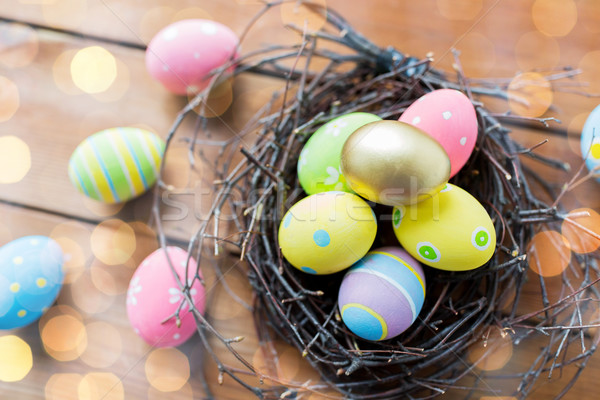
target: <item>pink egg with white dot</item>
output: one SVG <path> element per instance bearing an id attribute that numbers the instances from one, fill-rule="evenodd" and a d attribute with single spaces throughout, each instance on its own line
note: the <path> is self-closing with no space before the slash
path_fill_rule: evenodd
<path id="1" fill-rule="evenodd" d="M 130 282 L 127 294 L 126 307 L 130 323 L 135 332 L 150 345 L 154 347 L 172 347 L 180 345 L 192 337 L 196 329 L 196 322 L 189 303 L 186 298 L 186 293 L 191 298 L 195 309 L 204 314 L 205 308 L 205 288 L 197 277 L 196 279 L 197 263 L 191 256 L 188 263 L 188 253 L 179 247 L 167 247 L 166 250 L 161 248 L 153 252 L 143 261 L 134 274 Z M 170 265 L 169 260 L 182 285 L 186 285 L 190 288 L 184 291 L 175 278 Z M 180 320 L 181 325 L 177 326 L 177 312 Z M 198 269 L 198 276 L 202 276 Z"/>
<path id="2" fill-rule="evenodd" d="M 226 64 L 235 58 L 239 39 L 231 29 L 224 25 L 214 21 L 202 19 L 188 19 L 176 22 L 165 27 L 152 39 L 147 48 L 146 55 L 146 67 L 152 77 L 163 84 L 165 88 L 173 93 L 183 95 L 190 93 L 196 93 L 204 89 L 209 84 L 211 71 Z"/>
<path id="3" fill-rule="evenodd" d="M 478 130 L 477 116 L 473 105 L 469 98 L 459 91 L 451 89 L 439 89 L 426 94 L 410 105 L 398 120 L 417 127 L 428 134 L 441 144 L 449 157 L 451 165 L 451 177 L 455 175 L 467 162 L 475 146 Z"/>

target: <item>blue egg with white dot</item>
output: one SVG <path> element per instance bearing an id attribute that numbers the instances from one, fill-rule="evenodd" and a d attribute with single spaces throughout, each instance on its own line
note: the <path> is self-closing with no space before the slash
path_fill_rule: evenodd
<path id="1" fill-rule="evenodd" d="M 597 106 L 589 115 L 584 125 L 581 136 L 581 141 L 580 141 L 582 156 L 589 171 L 593 171 L 597 181 L 600 181 L 600 106 Z"/>
<path id="2" fill-rule="evenodd" d="M 400 334 L 410 327 L 417 318 L 424 304 L 426 288 L 424 271 L 418 261 L 400 247 L 384 247 L 369 252 L 349 269 L 344 277 L 339 290 L 338 304 L 341 317 L 345 325 L 355 334 L 363 339 L 371 341 L 378 341 L 390 339 Z"/>
<path id="3" fill-rule="evenodd" d="M 0 330 L 14 329 L 28 325 L 39 319 L 42 315 L 55 301 L 60 291 L 64 279 L 63 264 L 63 253 L 59 245 L 53 239 L 43 236 L 27 236 L 12 241 L 0 248 Z"/>

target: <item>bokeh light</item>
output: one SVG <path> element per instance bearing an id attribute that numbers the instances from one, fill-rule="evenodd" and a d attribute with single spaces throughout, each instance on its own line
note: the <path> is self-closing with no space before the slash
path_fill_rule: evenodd
<path id="1" fill-rule="evenodd" d="M 486 76 L 496 65 L 496 55 L 495 46 L 493 42 L 481 33 L 475 32 L 470 32 L 463 37 L 456 45 L 456 48 L 461 52 L 461 58 L 472 60 L 477 60 L 477 62 L 463 63 L 463 69 L 466 76 L 473 77 L 479 77 Z"/>
<path id="2" fill-rule="evenodd" d="M 176 10 L 170 7 L 164 6 L 150 8 L 142 18 L 140 23 L 139 36 L 144 43 L 149 43 L 154 36 L 163 28 L 168 25 L 173 21 L 176 14 Z"/>
<path id="3" fill-rule="evenodd" d="M 132 256 L 133 262 L 133 268 L 136 268 L 150 253 L 159 248 L 159 245 L 157 233 L 154 229 L 147 224 L 141 221 L 134 221 L 129 223 L 129 225 L 134 231 L 136 239 L 136 249 Z"/>
<path id="4" fill-rule="evenodd" d="M 560 60 L 560 47 L 558 43 L 554 38 L 544 35 L 537 31 L 532 31 L 523 34 L 518 40 L 515 46 L 515 54 L 517 62 L 520 68 L 525 71 L 529 71 L 542 68 L 550 69 L 556 66 Z"/>
<path id="5" fill-rule="evenodd" d="M 279 345 L 272 343 L 259 347 L 253 356 L 252 363 L 256 370 L 267 378 L 273 378 L 279 381 L 289 383 L 293 383 L 300 369 L 301 355 L 298 350 L 288 345 L 283 344 Z M 265 358 L 265 352 L 269 357 L 273 354 L 273 359 Z M 272 348 L 274 353 L 269 349 Z"/>
<path id="6" fill-rule="evenodd" d="M 306 28 L 308 32 L 317 31 L 325 25 L 326 19 L 326 11 L 321 13 L 321 7 L 326 10 L 327 4 L 326 0 L 315 0 L 310 2 L 320 7 L 313 8 L 305 3 L 294 1 L 282 3 L 280 7 L 281 18 L 284 25 L 293 25 L 302 30 Z"/>
<path id="7" fill-rule="evenodd" d="M 598 0 L 578 0 L 577 5 L 579 9 L 579 23 L 583 25 L 589 32 L 594 33 L 600 33 L 600 25 L 598 19 Z"/>
<path id="8" fill-rule="evenodd" d="M 485 371 L 492 371 L 502 369 L 510 360 L 513 353 L 513 345 L 511 337 L 507 334 L 503 334 L 496 329 L 490 328 L 492 330 L 472 345 L 470 347 L 468 351 L 468 360 L 471 364 L 475 364 L 476 368 Z"/>
<path id="9" fill-rule="evenodd" d="M 86 347 L 87 343 L 87 337 L 85 328 L 80 319 L 68 314 L 62 314 L 48 319 L 43 326 L 40 326 L 42 342 L 47 353 L 58 361 L 71 361 L 76 359 L 82 354 Z"/>
<path id="10" fill-rule="evenodd" d="M 211 14 L 207 11 L 201 8 L 197 7 L 190 7 L 177 11 L 172 18 L 172 22 L 174 22 L 186 19 L 205 19 L 212 20 L 214 19 Z"/>
<path id="11" fill-rule="evenodd" d="M 472 20 L 477 16 L 482 9 L 483 5 L 483 0 L 436 0 L 438 10 L 442 16 L 450 20 Z"/>
<path id="12" fill-rule="evenodd" d="M 544 277 L 551 277 L 561 274 L 566 268 L 570 262 L 571 254 L 568 240 L 557 231 L 541 231 L 534 236 L 530 241 L 527 248 L 527 252 L 529 265 L 532 271 Z"/>
<path id="13" fill-rule="evenodd" d="M 22 339 L 17 336 L 10 335 L 0 337 L 0 381 L 7 382 L 16 382 L 22 380 L 29 373 L 33 366 L 33 358 L 30 346 Z"/>
<path id="14" fill-rule="evenodd" d="M 82 377 L 80 374 L 72 373 L 58 373 L 52 375 L 48 380 L 45 386 L 45 400 L 55 400 L 78 399 L 78 387 Z"/>
<path id="15" fill-rule="evenodd" d="M 109 204 L 94 200 L 86 196 L 79 196 L 83 203 L 86 208 L 94 214 L 101 217 L 106 217 L 113 216 L 118 213 L 124 208 L 125 202 Z"/>
<path id="16" fill-rule="evenodd" d="M 117 64 L 115 58 L 109 51 L 102 47 L 98 46 L 92 46 L 81 49 L 76 53 L 71 61 L 70 68 L 72 80 L 78 88 L 85 92 L 90 94 L 103 92 L 109 89 L 114 82 L 117 76 Z"/>
<path id="17" fill-rule="evenodd" d="M 42 1 L 42 15 L 47 24 L 53 27 L 68 29 L 76 29 L 82 24 L 86 16 L 87 10 L 87 0 L 55 0 L 51 1 Z"/>
<path id="18" fill-rule="evenodd" d="M 125 398 L 123 385 L 120 379 L 112 373 L 100 372 L 92 372 L 94 373 L 89 373 L 82 378 L 78 386 L 78 400 L 122 400 Z"/>
<path id="19" fill-rule="evenodd" d="M 3 76 L 0 76 L 0 122 L 4 122 L 10 120 L 17 111 L 20 105 L 20 100 L 19 91 L 17 85 L 11 80 Z"/>
<path id="20" fill-rule="evenodd" d="M 145 371 L 146 377 L 150 384 L 156 389 L 163 392 L 171 392 L 179 390 L 183 387 L 190 377 L 190 368 L 189 361 L 186 355 L 174 348 L 159 348 L 151 352 L 147 358 L 145 365 Z"/>
<path id="21" fill-rule="evenodd" d="M 124 97 L 130 86 L 130 72 L 128 66 L 123 62 L 117 58 L 115 58 L 116 68 L 116 73 L 114 81 L 106 90 L 98 93 L 93 93 L 92 96 L 98 101 L 107 103 L 117 101 Z"/>
<path id="22" fill-rule="evenodd" d="M 212 289 L 212 301 L 215 306 L 209 309 L 210 317 L 215 320 L 227 320 L 237 317 L 241 312 L 245 310 L 244 306 L 237 301 L 237 299 L 233 299 L 222 283 Z M 246 280 L 237 273 L 230 272 L 230 273 L 224 275 L 224 281 L 233 293 L 245 300 L 250 291 Z M 252 300 L 248 299 L 249 304 Z"/>
<path id="23" fill-rule="evenodd" d="M 86 257 L 80 245 L 73 240 L 67 237 L 62 236 L 53 238 L 60 246 L 63 252 L 64 256 L 63 270 L 65 274 L 64 283 L 69 284 L 77 280 L 84 270 L 86 265 Z"/>
<path id="24" fill-rule="evenodd" d="M 92 251 L 96 257 L 104 263 L 110 265 L 117 265 L 125 263 L 132 255 L 136 248 L 136 240 L 134 230 L 126 223 L 118 219 L 110 219 L 102 222 L 94 228 L 90 239 Z"/>
<path id="25" fill-rule="evenodd" d="M 577 253 L 589 253 L 594 251 L 600 247 L 600 240 L 589 233 L 586 229 L 600 236 L 600 215 L 595 210 L 588 208 L 580 208 L 570 211 L 562 224 L 562 234 L 569 242 L 571 250 Z M 590 216 L 582 216 L 577 214 L 585 214 L 586 212 Z"/>
<path id="26" fill-rule="evenodd" d="M 115 297 L 107 294 L 101 291 L 95 286 L 91 276 L 91 272 L 87 269 L 77 280 L 73 282 L 70 288 L 71 296 L 74 304 L 83 311 L 88 314 L 94 314 L 106 311 L 115 302 Z"/>
<path id="27" fill-rule="evenodd" d="M 553 99 L 553 91 L 550 83 L 543 75 L 533 72 L 526 72 L 517 75 L 511 82 L 508 87 L 509 105 L 512 112 L 518 115 L 528 117 L 540 117 L 546 112 L 552 103 Z"/>
<path id="28" fill-rule="evenodd" d="M 577 76 L 579 81 L 584 85 L 584 90 L 591 94 L 595 94 L 600 93 L 600 79 L 597 78 L 600 76 L 600 50 L 595 50 L 585 54 L 577 66 L 583 72 Z"/>
<path id="29" fill-rule="evenodd" d="M 95 258 L 90 267 L 90 277 L 92 283 L 96 289 L 106 295 L 113 296 L 127 292 L 129 282 L 137 266 L 133 259 L 128 260 L 125 264 L 117 266 L 109 266 L 103 263 L 99 260 Z"/>
<path id="30" fill-rule="evenodd" d="M 18 68 L 27 66 L 34 60 L 38 53 L 39 47 L 39 41 L 37 32 L 30 26 L 18 23 L 2 23 L 0 26 L 0 64 L 9 68 Z"/>
<path id="31" fill-rule="evenodd" d="M 531 12 L 533 21 L 537 29 L 545 35 L 561 37 L 569 34 L 576 24 L 578 15 L 576 3 L 572 0 L 536 0 L 532 6 Z"/>
<path id="32" fill-rule="evenodd" d="M 28 145 L 21 139 L 15 136 L 0 136 L 0 184 L 5 184 L 16 183 L 22 180 L 27 174 L 31 167 L 31 153 Z"/>
<path id="33" fill-rule="evenodd" d="M 233 101 L 232 79 L 227 79 L 214 87 L 211 91 L 205 104 L 200 105 L 194 109 L 195 112 L 205 117 L 210 118 L 218 117 L 228 110 Z M 190 93 L 187 98 L 191 101 L 194 97 L 194 93 Z"/>
<path id="34" fill-rule="evenodd" d="M 71 95 L 76 95 L 81 94 L 81 91 L 73 82 L 70 71 L 71 62 L 78 50 L 71 49 L 63 52 L 57 57 L 53 64 L 52 70 L 54 82 L 59 89 L 66 94 Z"/>
<path id="35" fill-rule="evenodd" d="M 95 368 L 108 368 L 114 364 L 121 356 L 122 350 L 122 340 L 119 331 L 112 325 L 106 322 L 100 321 L 95 321 L 86 325 L 87 341 L 87 346 L 85 350 L 81 355 L 81 360 L 88 365 Z"/>
<path id="36" fill-rule="evenodd" d="M 168 398 L 171 400 L 194 400 L 194 393 L 192 387 L 189 382 L 183 385 L 180 390 L 169 392 Z M 149 386 L 148 391 L 147 400 L 165 400 L 165 393 L 157 389 L 152 386 Z"/>

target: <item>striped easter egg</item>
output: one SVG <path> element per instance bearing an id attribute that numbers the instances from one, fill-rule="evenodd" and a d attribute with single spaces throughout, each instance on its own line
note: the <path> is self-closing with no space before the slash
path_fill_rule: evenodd
<path id="1" fill-rule="evenodd" d="M 71 156 L 68 169 L 70 180 L 77 189 L 88 197 L 107 203 L 118 203 L 127 201 L 146 192 L 156 181 L 165 147 L 164 143 L 156 134 L 139 128 L 129 127 L 118 127 L 100 131 L 90 136 L 80 143 Z"/>
<path id="2" fill-rule="evenodd" d="M 339 290 L 338 303 L 341 316 L 344 323 L 354 334 L 366 340 L 377 341 L 393 338 L 406 330 L 416 319 L 423 306 L 425 295 L 425 276 L 420 264 L 404 250 L 398 247 L 384 247 L 369 252 L 360 260 L 354 264 L 344 277 Z"/>

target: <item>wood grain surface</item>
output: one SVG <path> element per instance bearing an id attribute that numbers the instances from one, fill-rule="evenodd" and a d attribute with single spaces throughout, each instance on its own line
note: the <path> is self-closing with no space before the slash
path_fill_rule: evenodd
<path id="1" fill-rule="evenodd" d="M 13 183 L 0 183 L 0 246 L 23 235 L 44 234 L 57 240 L 68 255 L 66 283 L 55 306 L 39 322 L 22 329 L 0 333 L 0 337 L 13 334 L 25 340 L 33 354 L 33 369 L 19 382 L 3 382 L 0 371 L 0 399 L 199 399 L 207 396 L 201 380 L 204 373 L 216 399 L 233 400 L 253 397 L 228 377 L 219 386 L 217 369 L 196 337 L 176 350 L 162 351 L 148 347 L 130 328 L 125 311 L 126 288 L 134 271 L 143 258 L 158 247 L 150 220 L 151 192 L 122 206 L 106 206 L 83 198 L 69 182 L 67 171 L 69 157 L 78 144 L 93 132 L 115 126 L 141 126 L 164 138 L 186 100 L 168 93 L 145 72 L 144 47 L 158 30 L 174 21 L 191 17 L 212 18 L 225 24 L 238 34 L 261 7 L 259 0 L 0 0 L 0 137 L 16 136 L 27 144 L 32 162 L 24 177 Z M 357 29 L 381 47 L 390 45 L 419 58 L 432 53 L 435 67 L 451 72 L 453 65 L 452 48 L 459 49 L 461 65 L 469 78 L 496 79 L 499 86 L 507 85 L 522 71 L 533 71 L 545 76 L 560 72 L 564 66 L 585 71 L 567 82 L 552 85 L 553 105 L 544 115 L 562 120 L 546 129 L 538 122 L 511 124 L 512 135 L 527 147 L 549 140 L 536 151 L 563 159 L 571 165 L 571 172 L 558 173 L 542 164 L 527 162 L 542 178 L 559 186 L 569 180 L 580 165 L 579 135 L 586 117 L 599 101 L 595 95 L 600 92 L 600 3 L 595 0 L 356 0 L 320 0 L 343 15 Z M 208 317 L 224 337 L 246 337 L 234 347 L 267 376 L 266 386 L 274 382 L 319 383 L 319 378 L 290 346 L 274 341 L 278 363 L 264 362 L 266 355 L 258 349 L 253 317 L 244 304 L 252 304 L 252 294 L 235 257 L 206 260 L 205 272 L 209 294 Z M 166 181 L 177 189 L 171 197 L 163 200 L 166 234 L 183 246 L 202 221 L 213 193 L 203 191 L 215 178 L 211 170 L 216 150 L 207 148 L 191 170 L 185 139 L 193 136 L 193 122 L 185 122 L 166 158 Z M 230 109 L 209 123 L 214 140 L 232 137 L 283 82 L 250 74 L 234 79 Z M 74 85 L 70 63 L 77 51 L 98 45 L 112 54 L 118 66 L 115 81 L 103 93 L 89 94 Z M 509 355 L 498 371 L 486 372 L 476 368 L 468 379 L 477 380 L 482 390 L 470 398 L 504 400 L 489 393 L 493 389 L 512 391 L 514 380 L 489 377 L 525 371 L 539 353 L 540 343 L 530 340 L 497 351 Z M 297 43 L 298 35 L 283 25 L 293 17 L 274 8 L 253 28 L 241 47 L 245 52 L 275 43 Z M 595 355 L 565 399 L 600 399 L 597 377 L 600 372 L 600 356 Z M 588 207 L 600 211 L 600 185 L 591 180 L 565 196 L 569 207 Z M 556 397 L 576 368 L 569 368 L 541 378 L 531 399 L 544 399 Z M 539 284 L 533 275 L 523 295 L 532 310 L 539 306 Z M 104 262 L 112 246 L 129 251 L 126 261 L 113 266 Z M 518 107 L 501 99 L 487 100 L 485 106 L 502 114 Z M 303 399 L 336 398 L 331 389 L 303 393 Z M 61 317 L 72 322 L 69 329 L 53 333 L 51 319 Z M 243 367 L 213 338 L 220 357 L 238 368 Z M 440 399 L 462 399 L 465 393 L 458 388 L 442 395 Z M 214 265 L 225 271 L 226 286 L 217 283 Z M 243 302 L 239 304 L 226 290 L 230 287 Z M 20 166 L 0 176 L 14 176 Z M 469 363 L 471 354 L 456 354 Z M 559 287 L 558 278 L 548 286 Z M 537 104 L 538 96 L 526 98 Z"/>

